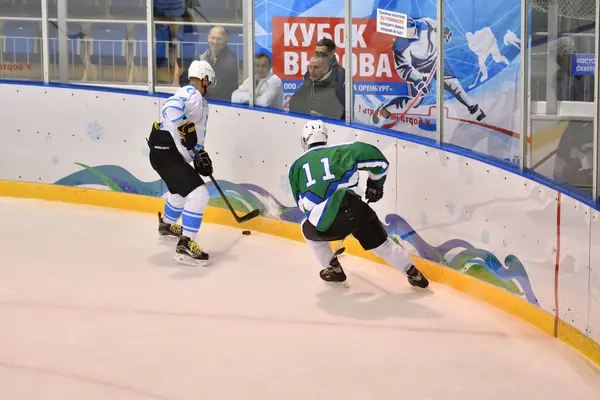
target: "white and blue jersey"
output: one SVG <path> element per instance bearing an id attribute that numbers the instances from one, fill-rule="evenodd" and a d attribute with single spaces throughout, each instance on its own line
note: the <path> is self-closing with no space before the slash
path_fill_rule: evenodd
<path id="1" fill-rule="evenodd" d="M 393 45 L 393 50 L 396 68 L 400 77 L 404 80 L 410 83 L 415 84 L 420 81 L 426 80 L 430 74 L 434 72 L 434 67 L 437 57 L 437 41 L 435 33 L 436 21 L 430 18 L 422 18 L 409 21 L 409 31 L 415 32 L 408 38 L 396 38 Z"/>
<path id="2" fill-rule="evenodd" d="M 206 134 L 206 129 L 209 112 L 209 107 L 207 102 L 200 93 L 193 85 L 190 84 L 178 89 L 175 94 L 167 99 L 164 103 L 161 112 L 160 125 L 162 129 L 170 132 L 180 153 L 188 163 L 192 161 L 195 153 L 203 147 Z M 198 143 L 193 151 L 188 151 L 181 142 L 181 136 L 176 129 L 187 121 L 191 121 L 195 123 L 198 139 Z"/>

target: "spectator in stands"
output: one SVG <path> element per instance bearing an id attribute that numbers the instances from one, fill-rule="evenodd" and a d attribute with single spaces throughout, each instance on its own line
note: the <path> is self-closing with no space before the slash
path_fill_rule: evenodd
<path id="1" fill-rule="evenodd" d="M 154 5 L 154 14 L 155 18 L 167 18 L 171 19 L 184 17 L 187 11 L 186 8 L 186 0 L 154 0 L 153 7 Z"/>
<path id="2" fill-rule="evenodd" d="M 329 54 L 321 52 L 316 52 L 309 62 L 309 76 L 302 84 L 298 90 L 291 98 L 289 106 L 291 112 L 293 112 L 337 119 L 344 119 L 345 111 L 345 107 L 338 97 L 336 91 L 337 82 L 334 77 L 329 61 Z"/>
<path id="3" fill-rule="evenodd" d="M 264 53 L 259 53 L 255 55 L 254 66 L 254 77 L 255 93 L 254 104 L 261 107 L 266 107 L 278 109 L 283 109 L 283 87 L 281 79 L 272 73 L 271 68 L 272 65 L 270 57 Z M 250 81 L 252 81 L 249 76 L 232 95 L 231 102 L 241 104 L 249 104 Z"/>
<path id="4" fill-rule="evenodd" d="M 216 100 L 230 102 L 232 94 L 238 86 L 239 76 L 239 65 L 236 53 L 232 49 L 228 47 L 229 35 L 227 30 L 222 26 L 215 26 L 209 31 L 208 38 L 209 48 L 198 59 L 207 61 L 214 69 L 216 76 L 209 89 L 206 94 L 206 98 L 210 100 Z M 180 87 L 188 84 L 187 69 L 184 69 L 179 79 Z"/>
<path id="5" fill-rule="evenodd" d="M 321 52 L 326 53 L 329 57 L 329 64 L 332 71 L 333 78 L 336 83 L 336 92 L 339 99 L 342 104 L 345 104 L 345 68 L 339 64 L 336 55 L 336 45 L 334 41 L 328 38 L 322 38 L 316 43 L 315 52 Z M 309 71 L 307 71 L 304 76 L 305 80 L 309 78 Z"/>

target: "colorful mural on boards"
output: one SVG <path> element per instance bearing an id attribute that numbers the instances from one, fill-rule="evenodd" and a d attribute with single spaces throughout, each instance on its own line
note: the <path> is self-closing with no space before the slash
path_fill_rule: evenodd
<path id="1" fill-rule="evenodd" d="M 535 305 L 539 304 L 524 266 L 516 255 L 508 255 L 503 262 L 488 250 L 479 248 L 461 239 L 453 239 L 436 246 L 427 243 L 411 225 L 400 215 L 388 214 L 383 222 L 389 235 L 399 244 L 407 242 L 414 248 L 420 257 L 475 277 L 525 299 Z M 146 182 L 141 181 L 123 167 L 112 165 L 90 166 L 77 162 L 82 169 L 59 180 L 53 184 L 73 187 L 88 186 L 99 186 L 111 191 L 158 197 L 162 197 L 167 191 L 161 180 Z M 303 219 L 303 213 L 295 206 L 287 206 L 273 196 L 266 190 L 256 185 L 248 183 L 235 183 L 219 180 L 219 184 L 228 197 L 235 210 L 244 214 L 256 208 L 260 209 L 263 216 L 289 222 L 298 223 Z M 211 181 L 206 184 L 211 198 L 209 205 L 214 207 L 227 208 Z"/>

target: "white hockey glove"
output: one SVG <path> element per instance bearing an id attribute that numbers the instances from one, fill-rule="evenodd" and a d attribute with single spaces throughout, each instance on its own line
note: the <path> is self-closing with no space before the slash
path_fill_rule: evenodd
<path id="1" fill-rule="evenodd" d="M 426 95 L 430 93 L 431 91 L 431 86 L 426 83 L 426 79 L 427 78 L 423 77 L 423 80 L 419 81 L 414 84 L 416 89 L 424 95 Z"/>

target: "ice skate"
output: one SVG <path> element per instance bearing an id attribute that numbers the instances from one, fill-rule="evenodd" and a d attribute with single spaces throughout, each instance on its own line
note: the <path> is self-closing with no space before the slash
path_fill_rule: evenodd
<path id="1" fill-rule="evenodd" d="M 320 277 L 326 282 L 348 288 L 349 286 L 346 280 L 346 275 L 337 258 L 336 258 L 331 262 L 330 266 L 320 271 Z"/>
<path id="2" fill-rule="evenodd" d="M 429 282 L 417 268 L 413 265 L 411 265 L 411 266 L 407 271 L 408 282 L 413 286 L 425 289 L 429 286 Z"/>
<path id="3" fill-rule="evenodd" d="M 168 238 L 168 239 L 181 237 L 182 233 L 182 229 L 181 225 L 175 224 L 169 224 L 165 223 L 162 219 L 162 214 L 158 211 L 158 216 L 159 224 L 158 231 L 160 238 Z"/>
<path id="4" fill-rule="evenodd" d="M 482 121 L 486 116 L 486 114 L 480 109 L 478 104 L 474 104 L 476 105 L 470 106 L 468 108 L 469 112 L 473 115 L 479 112 L 479 113 L 476 118 L 478 122 L 479 121 Z"/>
<path id="5" fill-rule="evenodd" d="M 201 247 L 197 243 L 186 236 L 182 236 L 179 241 L 176 247 L 176 254 L 174 258 L 177 261 L 185 264 L 194 266 L 198 265 L 202 265 L 204 266 L 208 264 L 209 255 L 203 251 Z"/>

